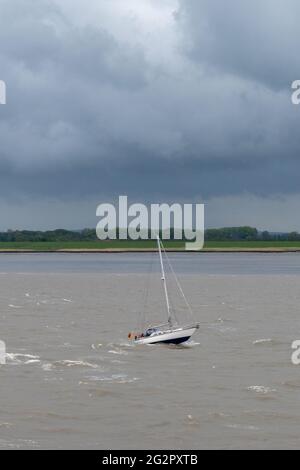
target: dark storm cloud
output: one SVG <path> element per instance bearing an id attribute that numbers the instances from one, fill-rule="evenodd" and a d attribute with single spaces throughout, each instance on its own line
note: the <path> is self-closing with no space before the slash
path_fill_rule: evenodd
<path id="1" fill-rule="evenodd" d="M 300 110 L 290 104 L 289 83 L 298 76 L 296 15 L 300 9 L 295 1 L 237 1 L 221 2 L 201 0 L 180 1 L 180 7 L 174 15 L 177 1 L 170 13 L 175 41 L 173 62 L 157 63 L 146 52 L 146 46 L 139 37 L 134 43 L 122 39 L 99 17 L 93 25 L 77 25 L 53 2 L 42 0 L 0 0 L 0 78 L 6 80 L 8 89 L 8 105 L 0 108 L 0 190 L 1 200 L 25 196 L 35 200 L 52 197 L 64 200 L 73 200 L 105 194 L 109 197 L 123 193 L 141 200 L 158 198 L 189 199 L 199 195 L 206 198 L 246 192 L 264 196 L 298 192 L 300 136 Z M 162 31 L 161 48 L 166 48 Z"/>
<path id="2" fill-rule="evenodd" d="M 193 59 L 210 66 L 221 73 L 225 72 L 249 79 L 264 83 L 267 87 L 286 89 L 287 85 L 295 79 L 295 74 L 300 73 L 297 44 L 299 39 L 299 27 L 300 5 L 298 0 L 253 0 L 249 1 L 231 0 L 224 2 L 217 0 L 180 0 L 181 7 L 178 14 L 178 19 L 185 28 L 187 41 L 186 46 Z"/>

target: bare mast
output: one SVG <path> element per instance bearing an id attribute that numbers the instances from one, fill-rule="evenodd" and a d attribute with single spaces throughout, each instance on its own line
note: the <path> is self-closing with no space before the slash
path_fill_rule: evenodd
<path id="1" fill-rule="evenodd" d="M 173 326 L 172 321 L 171 309 L 169 299 L 168 291 L 167 287 L 165 274 L 162 256 L 161 247 L 161 242 L 159 236 L 157 236 L 157 241 L 159 253 L 161 268 L 162 278 L 161 278 L 163 283 L 165 296 L 167 308 L 168 316 L 168 322 L 171 327 Z"/>

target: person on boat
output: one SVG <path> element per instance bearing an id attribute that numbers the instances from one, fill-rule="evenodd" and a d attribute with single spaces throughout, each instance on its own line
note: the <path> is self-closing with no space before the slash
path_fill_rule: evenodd
<path id="1" fill-rule="evenodd" d="M 151 335 L 157 331 L 158 330 L 154 328 L 151 328 L 147 329 L 147 330 L 145 334 L 146 337 L 150 337 Z"/>
<path id="2" fill-rule="evenodd" d="M 131 333 L 131 331 L 128 335 L 128 339 L 132 340 L 130 339 L 136 340 L 142 338 L 146 337 L 145 336 L 144 333 L 139 334 L 135 333 Z"/>

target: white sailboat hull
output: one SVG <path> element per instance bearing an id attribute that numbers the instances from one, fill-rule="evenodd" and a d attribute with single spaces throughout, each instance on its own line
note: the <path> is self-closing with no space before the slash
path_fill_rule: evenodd
<path id="1" fill-rule="evenodd" d="M 168 330 L 157 331 L 148 337 L 143 337 L 136 340 L 135 341 L 136 344 L 157 344 L 161 343 L 168 344 L 180 344 L 188 341 L 195 332 L 199 327 L 198 325 L 188 327 L 180 327 Z"/>

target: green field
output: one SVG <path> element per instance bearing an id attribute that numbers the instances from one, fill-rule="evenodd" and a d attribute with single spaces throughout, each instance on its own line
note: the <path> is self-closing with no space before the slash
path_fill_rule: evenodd
<path id="1" fill-rule="evenodd" d="M 0 251 L 19 250 L 46 251 L 71 250 L 115 250 L 156 249 L 156 241 L 120 241 L 116 240 L 114 241 L 88 241 L 44 242 L 0 242 Z M 166 242 L 166 247 L 173 249 L 179 249 L 184 247 L 183 242 Z"/>
<path id="2" fill-rule="evenodd" d="M 47 252 L 65 250 L 83 251 L 90 250 L 144 250 L 156 248 L 156 241 L 119 241 L 106 241 L 58 242 L 0 242 L 0 251 L 42 251 Z M 239 242 L 205 242 L 205 250 L 226 251 L 259 250 L 264 251 L 284 251 L 300 249 L 300 242 L 273 242 L 275 241 L 267 242 L 260 241 L 246 242 L 241 241 Z M 167 249 L 174 250 L 184 250 L 184 243 L 176 241 L 166 241 L 164 244 Z"/>
<path id="3" fill-rule="evenodd" d="M 280 248 L 284 249 L 295 248 L 295 249 L 300 248 L 300 241 L 290 242 L 292 241 L 249 241 L 229 242 L 231 241 L 225 242 L 210 242 L 205 242 L 205 248 L 221 248 L 219 249 L 226 248 L 233 249 L 237 248 L 252 249 L 259 249 L 259 248 L 263 249 Z"/>

